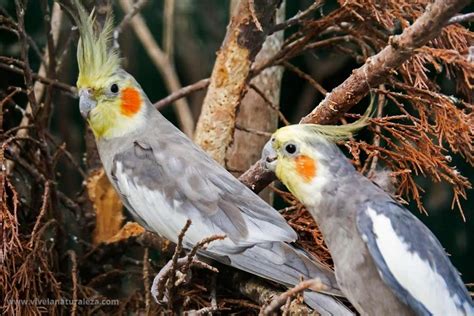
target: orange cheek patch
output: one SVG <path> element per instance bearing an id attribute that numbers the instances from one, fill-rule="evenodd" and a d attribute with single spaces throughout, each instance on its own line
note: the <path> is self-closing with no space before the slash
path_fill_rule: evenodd
<path id="1" fill-rule="evenodd" d="M 302 177 L 305 182 L 308 182 L 312 180 L 316 175 L 316 165 L 315 161 L 311 158 L 305 155 L 299 155 L 299 156 L 295 158 L 296 170 L 298 174 Z"/>
<path id="2" fill-rule="evenodd" d="M 121 108 L 121 112 L 122 114 L 127 116 L 131 116 L 135 114 L 140 110 L 141 104 L 141 97 L 139 91 L 132 87 L 127 87 L 122 90 L 121 95 L 121 102 L 122 100 Z"/>

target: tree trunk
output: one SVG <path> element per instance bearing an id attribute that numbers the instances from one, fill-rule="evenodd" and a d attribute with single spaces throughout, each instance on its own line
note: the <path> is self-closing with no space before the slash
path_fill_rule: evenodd
<path id="1" fill-rule="evenodd" d="M 271 133 L 278 127 L 278 115 L 255 90 L 249 89 L 243 98 L 237 111 L 236 126 L 233 137 L 233 141 L 228 149 L 226 153 L 226 166 L 234 175 L 239 176 L 260 158 L 262 148 L 269 137 L 261 134 L 257 134 L 250 131 L 255 130 L 262 132 Z M 258 88 L 272 104 L 279 106 L 281 81 L 284 69 L 280 66 L 274 66 L 265 70 L 251 80 L 251 84 Z M 284 35 L 282 30 L 273 34 L 266 39 L 261 49 L 256 58 L 255 62 L 259 63 L 270 58 L 280 51 L 283 43 Z M 275 15 L 275 23 L 280 23 L 284 21 L 285 17 L 285 2 L 283 1 Z M 270 203 L 270 190 L 266 189 L 260 195 Z M 235 0 L 231 3 L 239 2 Z"/>
<path id="2" fill-rule="evenodd" d="M 225 166 L 226 154 L 228 149 L 232 142 L 236 121 L 236 111 L 247 89 L 247 84 L 251 66 L 261 48 L 266 37 L 266 32 L 273 23 L 275 11 L 280 1 L 276 0 L 258 0 L 252 1 L 242 0 L 238 5 L 231 19 L 222 47 L 218 53 L 211 77 L 211 82 L 204 101 L 201 115 L 198 121 L 195 137 L 195 141 L 218 162 Z M 249 7 L 254 4 L 253 8 Z"/>

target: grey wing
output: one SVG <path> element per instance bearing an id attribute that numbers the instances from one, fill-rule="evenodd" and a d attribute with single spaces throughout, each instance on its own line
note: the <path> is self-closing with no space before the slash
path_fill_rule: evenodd
<path id="1" fill-rule="evenodd" d="M 401 300 L 415 310 L 420 315 L 442 314 L 447 315 L 471 315 L 474 311 L 471 299 L 458 273 L 447 257 L 439 241 L 425 225 L 406 209 L 392 201 L 388 200 L 381 202 L 369 202 L 357 212 L 357 227 L 376 265 L 381 277 L 397 296 Z"/>
<path id="2" fill-rule="evenodd" d="M 150 228 L 174 241 L 177 229 L 186 217 L 194 221 L 188 239 L 189 243 L 194 243 L 213 234 L 226 234 L 230 240 L 222 250 L 226 253 L 238 252 L 257 243 L 269 241 L 294 241 L 297 235 L 288 225 L 281 215 L 190 142 L 183 144 L 183 140 L 176 142 L 168 138 L 165 142 L 155 139 L 136 140 L 131 148 L 118 154 L 114 158 L 112 173 L 116 188 L 122 195 L 128 208 Z"/>

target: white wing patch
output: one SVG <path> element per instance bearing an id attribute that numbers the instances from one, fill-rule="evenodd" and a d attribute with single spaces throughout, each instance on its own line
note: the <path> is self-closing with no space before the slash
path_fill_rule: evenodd
<path id="1" fill-rule="evenodd" d="M 371 208 L 367 208 L 367 213 L 372 220 L 374 233 L 376 237 L 376 243 L 389 269 L 399 284 L 409 292 L 413 297 L 424 305 L 428 311 L 435 315 L 458 315 L 464 313 L 458 309 L 455 302 L 460 303 L 458 296 L 452 297 L 449 292 L 447 284 L 441 275 L 437 271 L 432 269 L 428 262 L 422 259 L 417 253 L 409 251 L 409 246 L 395 231 L 389 218 L 377 212 Z"/>

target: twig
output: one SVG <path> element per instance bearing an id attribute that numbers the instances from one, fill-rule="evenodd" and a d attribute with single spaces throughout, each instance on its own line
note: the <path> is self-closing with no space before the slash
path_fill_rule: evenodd
<path id="1" fill-rule="evenodd" d="M 284 67 L 288 69 L 307 81 L 319 92 L 324 96 L 328 93 L 326 89 L 325 89 L 315 80 L 309 75 L 300 70 L 299 68 L 295 66 L 290 63 L 286 61 L 282 63 Z"/>
<path id="2" fill-rule="evenodd" d="M 71 310 L 71 315 L 73 316 L 77 315 L 77 297 L 78 299 L 77 292 L 78 288 L 77 271 L 77 256 L 74 250 L 68 250 L 68 253 L 71 259 L 72 265 L 71 274 L 73 286 L 73 292 L 72 290 L 73 296 L 72 295 L 73 303 Z"/>
<path id="3" fill-rule="evenodd" d="M 261 24 L 258 19 L 255 8 L 255 4 L 254 0 L 248 0 L 248 4 L 252 19 L 257 29 L 261 32 L 263 32 L 263 28 Z"/>
<path id="4" fill-rule="evenodd" d="M 443 26 L 452 16 L 467 4 L 469 0 L 438 0 L 428 7 L 424 14 L 417 19 L 412 25 L 404 30 L 402 34 L 392 38 L 388 46 L 367 61 L 364 65 L 353 72 L 342 84 L 337 87 L 309 114 L 301 119 L 300 123 L 309 123 L 326 124 L 334 122 L 367 95 L 371 88 L 380 85 L 389 78 L 392 70 L 400 66 L 415 53 L 415 49 L 422 46 L 439 34 Z M 262 162 L 260 160 L 239 177 L 238 179 L 256 192 L 259 192 L 275 179 L 274 175 L 264 169 Z"/>
<path id="5" fill-rule="evenodd" d="M 383 113 L 383 108 L 385 104 L 385 94 L 379 94 L 378 97 L 379 95 L 377 106 L 377 111 L 376 116 L 377 118 L 381 118 Z M 372 160 L 368 175 L 369 179 L 370 178 L 375 174 L 377 166 L 379 153 L 375 150 Z M 374 134 L 373 143 L 374 146 L 379 147 L 380 143 L 380 137 L 381 127 L 378 125 L 375 126 L 376 133 Z M 384 85 L 380 85 L 379 88 L 381 91 L 385 90 Z"/>
<path id="6" fill-rule="evenodd" d="M 282 309 L 282 316 L 287 316 L 289 314 L 289 310 L 291 305 L 292 298 L 290 297 L 288 297 L 285 304 Z"/>
<path id="7" fill-rule="evenodd" d="M 312 289 L 314 291 L 320 291 L 326 289 L 326 286 L 318 279 L 312 279 L 310 280 L 302 281 L 297 285 L 293 288 L 283 293 L 276 298 L 272 300 L 270 304 L 261 311 L 260 315 L 271 315 L 276 312 L 278 308 L 279 308 L 294 296 L 303 291 L 308 289 Z"/>
<path id="8" fill-rule="evenodd" d="M 172 258 L 160 271 L 155 277 L 151 288 L 151 292 L 156 302 L 161 304 L 166 290 L 167 294 L 166 300 L 168 304 L 168 307 L 171 311 L 173 307 L 173 291 L 175 287 L 183 282 L 188 275 L 191 266 L 195 266 L 207 269 L 214 272 L 218 272 L 217 269 L 195 258 L 197 252 L 212 241 L 224 239 L 226 235 L 215 235 L 205 238 L 197 243 L 185 257 L 177 259 L 181 252 L 183 239 L 187 230 L 191 224 L 191 220 L 188 220 L 178 236 L 178 242 Z M 179 271 L 180 278 L 176 280 L 176 275 Z"/>
<path id="9" fill-rule="evenodd" d="M 212 274 L 211 277 L 211 290 L 210 294 L 211 298 L 211 308 L 214 308 L 212 309 L 217 310 L 218 306 L 217 301 L 217 274 Z"/>
<path id="10" fill-rule="evenodd" d="M 474 12 L 471 12 L 471 13 L 455 15 L 454 17 L 450 18 L 446 24 L 447 25 L 458 23 L 471 22 L 473 22 L 474 20 Z"/>
<path id="11" fill-rule="evenodd" d="M 312 13 L 320 7 L 324 3 L 321 1 L 317 0 L 312 4 L 305 10 L 298 13 L 296 15 L 289 19 L 284 22 L 274 25 L 271 29 L 269 33 L 271 34 L 276 32 L 298 24 L 302 23 L 307 16 Z"/>
<path id="12" fill-rule="evenodd" d="M 113 35 L 113 44 L 115 48 L 119 48 L 118 39 L 123 29 L 138 12 L 147 4 L 147 0 L 139 0 L 133 4 L 132 10 L 131 10 L 127 13 L 119 24 L 114 28 Z"/>
<path id="13" fill-rule="evenodd" d="M 171 274 L 169 278 L 168 287 L 168 292 L 169 296 L 168 299 L 170 310 L 172 307 L 172 292 L 174 285 L 176 277 L 176 271 L 178 268 L 177 261 L 178 263 L 178 258 L 182 250 L 183 246 L 182 244 L 183 242 L 184 237 L 192 222 L 189 218 L 185 224 L 178 237 L 178 242 L 174 253 L 171 261 L 172 263 L 171 270 Z"/>
<path id="14" fill-rule="evenodd" d="M 237 123 L 236 124 L 235 128 L 239 130 L 240 130 L 253 134 L 261 136 L 268 138 L 273 134 L 269 132 L 267 132 L 261 131 L 256 129 L 248 128 L 244 127 Z"/>
<path id="15" fill-rule="evenodd" d="M 158 45 L 146 24 L 142 16 L 137 12 L 135 16 L 130 19 L 130 23 L 135 33 L 141 42 L 156 67 L 160 72 L 169 91 L 172 92 L 178 91 L 181 87 L 178 77 L 173 65 L 167 56 Z M 184 99 L 178 99 L 175 104 L 175 108 L 178 118 L 180 127 L 187 136 L 192 136 L 194 131 L 194 121 L 188 102 Z M 119 2 L 123 10 L 127 13 L 132 11 L 131 5 L 128 0 L 120 0 Z"/>
<path id="16" fill-rule="evenodd" d="M 235 291 L 239 292 L 243 295 L 259 305 L 261 311 L 261 306 L 264 306 L 270 302 L 275 298 L 283 294 L 280 290 L 270 285 L 261 279 L 252 277 L 245 274 L 239 271 L 235 271 L 229 279 L 229 286 Z M 310 315 L 311 309 L 303 304 L 296 304 L 295 307 L 299 312 L 299 314 Z"/>
<path id="17" fill-rule="evenodd" d="M 199 250 L 204 248 L 210 243 L 214 241 L 226 239 L 226 235 L 213 235 L 208 237 L 207 237 L 200 241 L 195 245 L 187 256 L 188 260 L 184 267 L 183 271 L 185 272 L 188 271 L 194 258 Z"/>
<path id="18" fill-rule="evenodd" d="M 45 77 L 39 75 L 35 73 L 32 73 L 32 78 L 41 82 L 45 84 L 48 84 L 56 87 L 62 90 L 70 93 L 74 96 L 78 95 L 77 94 L 77 90 L 75 87 L 59 81 L 56 79 L 52 79 Z M 19 74 L 24 75 L 25 71 L 22 69 L 15 66 L 11 64 L 4 64 L 4 63 L 0 61 L 0 68 L 9 71 Z"/>
<path id="19" fill-rule="evenodd" d="M 198 81 L 190 85 L 183 87 L 164 98 L 154 103 L 155 108 L 159 110 L 174 102 L 179 99 L 184 97 L 194 92 L 205 89 L 209 86 L 210 80 L 209 78 L 205 78 Z"/>
<path id="20" fill-rule="evenodd" d="M 51 15 L 48 0 L 42 0 L 41 4 L 44 16 L 45 31 L 47 40 L 46 50 L 44 54 L 44 61 L 41 65 L 38 74 L 43 75 L 47 74 L 47 77 L 53 80 L 56 78 L 56 58 L 55 53 L 61 25 L 63 13 L 58 3 L 53 3 L 53 11 Z M 50 117 L 50 112 L 52 108 L 52 86 L 48 86 L 46 96 L 41 108 L 43 122 L 42 123 L 44 127 L 48 124 Z M 34 86 L 36 96 L 38 100 L 41 100 L 44 93 L 44 86 L 37 81 Z M 28 120 L 25 122 L 21 122 L 20 125 L 28 125 Z M 38 113 L 34 113 L 35 117 Z M 37 112 L 39 112 L 39 108 Z M 28 112 L 28 105 L 27 110 Z"/>
<path id="21" fill-rule="evenodd" d="M 37 236 L 36 235 L 38 229 L 42 219 L 45 215 L 50 197 L 50 182 L 46 181 L 44 185 L 44 191 L 42 199 L 42 205 L 40 209 L 40 211 L 36 219 L 36 221 L 32 231 L 29 243 L 28 242 L 29 247 L 32 247 L 34 241 Z"/>
<path id="22" fill-rule="evenodd" d="M 18 25 L 6 11 L 2 8 L 0 8 L 0 13 L 3 15 L 0 15 L 0 28 L 8 31 L 13 33 L 17 36 L 19 36 L 18 29 Z M 27 34 L 26 33 L 28 43 L 38 57 L 43 63 L 44 61 L 44 57 L 35 41 Z"/>
<path id="23" fill-rule="evenodd" d="M 24 79 L 27 91 L 28 100 L 30 103 L 34 111 L 38 108 L 38 104 L 33 87 L 33 83 L 32 72 L 29 64 L 28 53 L 28 44 L 27 37 L 24 25 L 24 19 L 26 6 L 24 1 L 22 6 L 22 4 L 20 4 L 20 0 L 15 0 L 15 4 L 17 17 L 18 21 L 18 34 L 21 46 L 21 58 L 24 64 Z"/>
<path id="24" fill-rule="evenodd" d="M 151 315 L 151 300 L 150 296 L 151 292 L 147 290 L 150 288 L 149 277 L 149 249 L 145 247 L 144 251 L 143 260 L 143 281 L 145 292 L 145 315 Z"/>
<path id="25" fill-rule="evenodd" d="M 265 102 L 271 108 L 278 113 L 278 115 L 280 119 L 285 125 L 289 125 L 290 123 L 276 105 L 272 103 L 269 99 L 264 93 L 264 92 L 259 89 L 255 84 L 251 83 L 249 83 L 249 87 L 255 91 Z"/>

